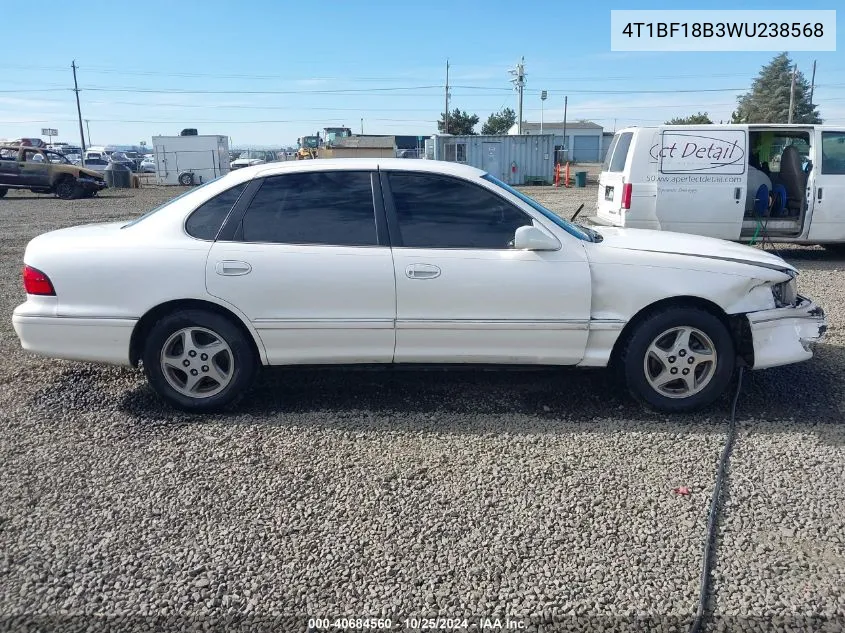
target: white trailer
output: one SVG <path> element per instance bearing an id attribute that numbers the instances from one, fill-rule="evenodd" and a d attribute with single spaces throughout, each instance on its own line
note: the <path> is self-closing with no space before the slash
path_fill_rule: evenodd
<path id="1" fill-rule="evenodd" d="M 152 137 L 156 168 L 156 183 L 164 185 L 181 185 L 186 186 L 202 184 L 229 172 L 230 168 L 228 137 L 219 135 L 195 135 L 193 136 L 156 136 Z"/>

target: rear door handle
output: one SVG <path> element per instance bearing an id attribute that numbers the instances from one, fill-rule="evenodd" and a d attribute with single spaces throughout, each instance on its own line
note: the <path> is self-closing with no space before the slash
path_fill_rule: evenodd
<path id="1" fill-rule="evenodd" d="M 413 279 L 430 279 L 439 277 L 441 273 L 441 269 L 435 265 L 427 264 L 411 264 L 406 267 L 405 271 L 408 278 Z"/>
<path id="2" fill-rule="evenodd" d="M 737 203 L 740 201 L 741 197 L 741 193 L 742 191 L 740 187 L 736 187 L 734 191 L 734 198 Z"/>
<path id="3" fill-rule="evenodd" d="M 217 262 L 215 267 L 217 274 L 227 276 L 236 276 L 245 275 L 251 272 L 252 268 L 250 264 L 243 261 L 229 260 Z"/>
<path id="4" fill-rule="evenodd" d="M 820 186 L 817 190 L 817 200 L 820 201 L 822 200 L 823 194 L 823 190 Z"/>

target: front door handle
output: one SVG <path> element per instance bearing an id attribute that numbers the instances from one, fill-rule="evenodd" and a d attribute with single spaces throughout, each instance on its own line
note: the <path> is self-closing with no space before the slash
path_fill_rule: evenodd
<path id="1" fill-rule="evenodd" d="M 734 191 L 734 196 L 735 202 L 739 203 L 741 199 L 742 194 L 742 190 L 740 187 L 736 187 Z"/>
<path id="2" fill-rule="evenodd" d="M 817 199 L 819 202 L 822 201 L 823 194 L 823 190 L 820 186 L 817 190 Z"/>
<path id="3" fill-rule="evenodd" d="M 244 261 L 228 260 L 217 262 L 215 267 L 217 274 L 227 276 L 236 276 L 245 275 L 251 272 L 252 268 L 250 264 Z"/>
<path id="4" fill-rule="evenodd" d="M 439 277 L 441 273 L 441 269 L 435 265 L 427 264 L 411 264 L 406 267 L 405 271 L 408 278 L 413 279 L 430 279 Z"/>

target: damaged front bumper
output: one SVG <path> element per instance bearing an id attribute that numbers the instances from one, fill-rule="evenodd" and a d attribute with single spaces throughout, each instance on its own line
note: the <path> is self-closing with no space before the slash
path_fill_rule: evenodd
<path id="1" fill-rule="evenodd" d="M 107 188 L 108 187 L 107 183 L 103 180 L 98 179 L 88 176 L 81 176 L 77 179 L 80 185 L 87 190 L 96 192 Z"/>
<path id="2" fill-rule="evenodd" d="M 813 354 L 813 345 L 822 339 L 827 329 L 826 319 L 823 310 L 809 299 L 798 295 L 796 305 L 750 313 L 747 316 L 752 336 L 754 355 L 753 369 L 761 369 L 794 363 L 809 359 Z"/>

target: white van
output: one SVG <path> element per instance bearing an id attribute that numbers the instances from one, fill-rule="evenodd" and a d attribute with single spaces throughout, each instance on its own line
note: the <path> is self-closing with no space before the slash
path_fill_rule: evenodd
<path id="1" fill-rule="evenodd" d="M 808 244 L 845 243 L 845 128 L 809 125 L 745 124 L 715 125 L 636 127 L 623 129 L 615 134 L 607 153 L 600 177 L 596 215 L 592 220 L 597 224 L 690 233 L 737 241 L 767 236 L 774 241 Z"/>

